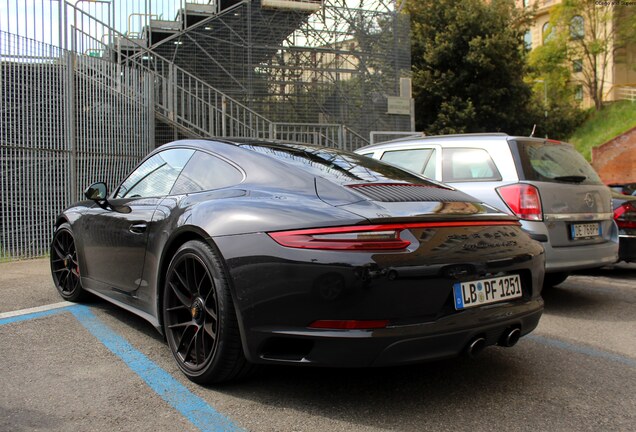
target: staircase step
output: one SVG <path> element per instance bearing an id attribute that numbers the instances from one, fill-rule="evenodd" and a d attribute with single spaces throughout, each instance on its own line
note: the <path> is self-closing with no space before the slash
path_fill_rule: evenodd
<path id="1" fill-rule="evenodd" d="M 139 50 L 143 48 L 143 47 L 147 47 L 147 39 L 141 38 L 132 40 L 128 38 L 116 37 L 115 42 L 117 49 L 122 50 L 126 50 L 130 51 Z"/>
<path id="2" fill-rule="evenodd" d="M 152 32 L 163 32 L 168 33 L 173 32 L 175 33 L 181 30 L 182 24 L 180 21 L 160 20 L 156 20 L 150 19 L 150 27 Z"/>
<path id="3" fill-rule="evenodd" d="M 217 6 L 214 4 L 207 4 L 189 3 L 185 4 L 186 13 L 188 14 L 211 15 L 217 12 Z"/>
<path id="4" fill-rule="evenodd" d="M 322 2 L 319 0 L 262 0 L 261 3 L 263 8 L 270 8 L 285 9 L 301 11 L 314 12 L 320 10 L 322 6 Z"/>

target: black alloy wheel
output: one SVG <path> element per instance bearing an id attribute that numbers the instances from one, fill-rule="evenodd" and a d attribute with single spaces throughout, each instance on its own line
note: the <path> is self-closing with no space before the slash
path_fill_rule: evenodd
<path id="1" fill-rule="evenodd" d="M 73 235 L 69 223 L 63 223 L 56 230 L 51 244 L 50 255 L 50 263 L 52 275 L 54 283 L 60 294 L 65 300 L 75 302 L 83 300 L 86 294 L 81 285 L 79 261 Z"/>
<path id="2" fill-rule="evenodd" d="M 241 377 L 251 368 L 243 353 L 236 316 L 227 281 L 219 254 L 210 246 L 200 241 L 189 241 L 179 248 L 169 265 L 164 286 L 163 307 L 164 328 L 168 344 L 180 368 L 190 380 L 200 383 L 220 382 Z"/>

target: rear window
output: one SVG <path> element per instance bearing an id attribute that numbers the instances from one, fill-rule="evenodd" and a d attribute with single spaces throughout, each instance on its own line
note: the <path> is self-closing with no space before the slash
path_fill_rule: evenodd
<path id="1" fill-rule="evenodd" d="M 594 169 L 574 147 L 566 143 L 559 144 L 547 142 L 525 141 L 519 141 L 517 146 L 520 166 L 520 178 L 532 181 L 555 182 L 563 182 L 593 185 L 603 184 Z"/>
<path id="2" fill-rule="evenodd" d="M 256 143 L 252 144 L 240 144 L 241 147 L 263 154 L 295 167 L 302 169 L 316 176 L 328 179 L 339 184 L 354 183 L 363 183 L 404 182 L 439 186 L 437 183 L 429 182 L 422 177 L 417 176 L 397 167 L 363 156 L 353 153 L 325 147 L 319 147 L 291 144 L 275 144 Z"/>

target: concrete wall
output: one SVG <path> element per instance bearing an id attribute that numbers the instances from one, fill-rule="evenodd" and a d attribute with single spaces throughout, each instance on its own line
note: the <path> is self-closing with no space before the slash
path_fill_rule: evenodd
<path id="1" fill-rule="evenodd" d="M 609 184 L 613 183 L 636 182 L 636 127 L 600 146 L 592 149 L 592 165 L 598 173 L 604 183 Z"/>

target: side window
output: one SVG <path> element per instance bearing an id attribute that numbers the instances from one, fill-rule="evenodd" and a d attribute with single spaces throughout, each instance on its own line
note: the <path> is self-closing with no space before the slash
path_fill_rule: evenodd
<path id="1" fill-rule="evenodd" d="M 385 151 L 381 158 L 382 161 L 390 163 L 402 167 L 419 174 L 423 174 L 430 178 L 435 178 L 435 156 L 434 158 L 435 149 L 410 149 L 408 150 L 395 150 Z"/>
<path id="2" fill-rule="evenodd" d="M 234 185 L 240 183 L 243 179 L 243 175 L 240 171 L 230 164 L 212 155 L 199 151 L 197 151 L 188 163 L 175 183 L 170 194 L 181 194 L 216 189 Z"/>
<path id="3" fill-rule="evenodd" d="M 436 151 L 434 148 L 425 167 L 423 174 L 425 177 L 435 179 L 437 174 L 437 168 Z"/>
<path id="4" fill-rule="evenodd" d="M 490 181 L 501 180 L 501 176 L 487 151 L 483 149 L 471 148 L 448 148 L 443 150 L 443 181 L 449 182 L 458 181 Z"/>
<path id="5" fill-rule="evenodd" d="M 174 184 L 177 178 L 194 152 L 194 150 L 184 149 L 170 149 L 161 152 L 153 156 L 147 160 L 131 173 L 128 178 L 124 181 L 117 192 L 115 198 L 151 197 L 168 195 Z"/>

